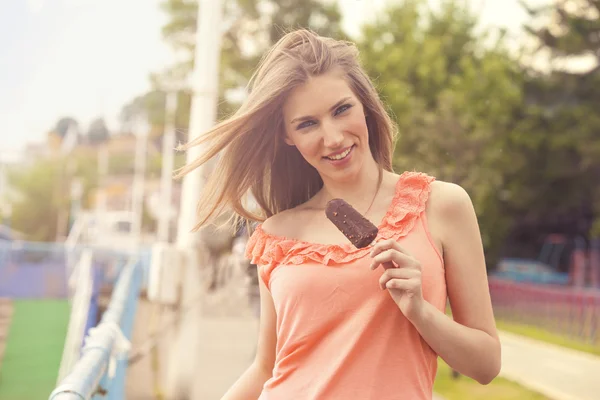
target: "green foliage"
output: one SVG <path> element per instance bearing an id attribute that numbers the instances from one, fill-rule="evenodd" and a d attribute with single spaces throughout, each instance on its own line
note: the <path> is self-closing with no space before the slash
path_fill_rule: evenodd
<path id="1" fill-rule="evenodd" d="M 398 124 L 400 134 L 393 162 L 397 170 L 422 170 L 444 180 L 461 184 L 470 194 L 478 215 L 489 265 L 493 266 L 507 238 L 527 232 L 532 234 L 520 243 L 530 255 L 538 255 L 538 240 L 548 233 L 578 234 L 600 236 L 600 121 L 600 68 L 597 63 L 590 70 L 581 72 L 553 69 L 542 73 L 524 65 L 521 59 L 508 53 L 502 32 L 481 31 L 477 16 L 468 11 L 465 0 L 445 0 L 434 12 L 425 0 L 394 2 L 370 24 L 364 26 L 358 43 L 364 65 Z M 228 89 L 244 88 L 264 51 L 291 28 L 309 27 L 324 35 L 346 38 L 340 27 L 340 13 L 334 3 L 313 0 L 291 1 L 228 0 L 225 4 L 225 27 L 221 56 L 219 118 L 230 114 L 238 105 L 227 101 Z M 538 10 L 529 10 L 533 21 L 543 15 L 551 15 L 547 23 L 528 30 L 539 39 L 540 48 L 565 61 L 577 56 L 600 54 L 600 2 L 596 0 L 557 2 Z M 163 132 L 165 94 L 160 90 L 165 84 L 180 83 L 189 75 L 194 63 L 197 2 L 193 1 L 169 0 L 161 4 L 169 19 L 163 30 L 164 39 L 175 49 L 180 49 L 187 57 L 163 73 L 152 76 L 154 90 L 135 99 L 122 110 L 124 120 L 143 112 L 150 116 L 156 137 Z M 182 131 L 188 128 L 191 95 L 186 91 L 180 91 L 176 127 Z"/>
<path id="2" fill-rule="evenodd" d="M 593 61 L 587 70 L 577 70 L 553 67 L 546 73 L 529 71 L 530 80 L 526 89 L 530 105 L 530 117 L 528 122 L 531 130 L 537 132 L 538 141 L 531 146 L 531 153 L 537 153 L 537 158 L 543 158 L 543 169 L 528 181 L 530 190 L 539 196 L 541 209 L 557 214 L 569 215 L 579 234 L 600 237 L 600 116 L 597 111 L 600 103 L 600 41 L 596 39 L 600 33 L 600 1 L 596 0 L 558 1 L 553 6 L 537 10 L 527 9 L 534 21 L 546 16 L 552 23 L 536 28 L 528 27 L 529 32 L 538 40 L 541 48 L 551 55 L 553 60 L 561 60 L 561 64 L 571 64 L 578 56 L 589 55 Z"/>
<path id="3" fill-rule="evenodd" d="M 269 0 L 265 1 L 253 0 L 227 0 L 224 6 L 224 26 L 228 27 L 222 38 L 218 120 L 234 112 L 239 105 L 230 99 L 227 91 L 243 89 L 247 84 L 251 75 L 264 51 L 282 37 L 285 32 L 294 28 L 305 27 L 325 35 L 344 37 L 341 27 L 341 15 L 335 3 L 329 3 L 316 0 L 287 0 L 281 1 Z M 122 120 L 126 121 L 141 113 L 148 115 L 155 135 L 160 136 L 164 130 L 165 110 L 165 98 L 164 87 L 174 85 L 182 86 L 193 69 L 198 5 L 196 1 L 176 0 L 166 0 L 160 6 L 169 19 L 163 28 L 163 36 L 173 49 L 181 51 L 184 55 L 183 59 L 165 71 L 150 77 L 155 89 L 138 97 L 123 108 L 121 115 Z M 180 131 L 188 128 L 191 103 L 191 95 L 189 89 L 180 91 L 178 98 L 178 106 L 176 120 L 176 128 L 180 130 L 179 141 L 186 141 Z"/>
<path id="4" fill-rule="evenodd" d="M 374 23 L 365 27 L 363 40 L 359 43 L 364 64 L 370 76 L 375 77 L 379 93 L 389 106 L 399 126 L 399 138 L 396 146 L 394 162 L 396 170 L 419 170 L 428 172 L 440 179 L 460 184 L 470 193 L 480 219 L 484 243 L 490 256 L 498 248 L 511 224 L 502 211 L 502 198 L 504 191 L 504 174 L 507 168 L 513 168 L 513 161 L 506 157 L 506 149 L 511 139 L 516 117 L 523 104 L 521 85 L 522 80 L 517 61 L 508 56 L 501 39 L 492 47 L 483 47 L 484 35 L 475 31 L 477 18 L 456 2 L 445 2 L 439 12 L 427 9 L 421 1 L 407 1 L 390 7 Z"/>
<path id="5" fill-rule="evenodd" d="M 478 214 L 489 266 L 493 264 L 508 236 L 529 229 L 535 235 L 524 245 L 529 255 L 538 255 L 539 241 L 547 233 L 589 234 L 590 215 L 595 204 L 595 215 L 600 215 L 600 140 L 600 118 L 596 110 L 600 101 L 600 68 L 584 73 L 572 73 L 556 70 L 543 74 L 530 70 L 507 51 L 501 33 L 495 42 L 491 42 L 491 31 L 483 32 L 476 30 L 477 16 L 470 13 L 461 1 L 445 1 L 437 13 L 429 9 L 424 1 L 408 0 L 391 6 L 374 22 L 364 27 L 363 38 L 359 43 L 363 62 L 370 76 L 374 78 L 380 94 L 390 108 L 398 124 L 399 134 L 394 163 L 397 170 L 421 170 L 465 187 L 471 196 Z M 542 45 L 564 58 L 582 54 L 598 54 L 599 43 L 589 39 L 600 30 L 600 17 L 593 13 L 578 17 L 574 12 L 568 14 L 561 4 L 552 9 L 562 29 L 550 40 L 550 27 L 537 30 Z M 591 232 L 600 235 L 600 223 L 597 218 Z M 582 50 L 582 43 L 587 43 L 587 51 Z"/>
<path id="6" fill-rule="evenodd" d="M 121 122 L 126 125 L 134 121 L 135 118 L 140 115 L 147 115 L 151 127 L 150 137 L 156 139 L 160 139 L 165 129 L 166 112 L 166 92 L 157 89 L 148 92 L 135 98 L 129 103 L 122 108 L 120 115 Z M 182 130 L 188 128 L 191 103 L 191 92 L 183 90 L 178 92 L 177 99 L 177 107 L 175 113 L 175 127 L 177 131 L 178 141 L 184 141 Z"/>
<path id="7" fill-rule="evenodd" d="M 61 165 L 49 162 L 41 162 L 24 171 L 19 171 L 9 175 L 9 181 L 19 193 L 19 198 L 13 206 L 11 222 L 15 229 L 24 233 L 32 240 L 43 241 L 50 241 L 55 237 L 58 214 L 58 208 L 64 207 L 65 199 L 55 188 L 58 178 Z"/>
<path id="8" fill-rule="evenodd" d="M 23 169 L 9 171 L 9 183 L 17 194 L 13 204 L 11 223 L 14 229 L 25 234 L 28 240 L 39 241 L 52 241 L 56 238 L 59 213 L 68 213 L 70 206 L 70 181 L 75 178 L 81 179 L 83 186 L 83 199 L 86 199 L 91 190 L 96 186 L 96 159 L 86 154 L 76 154 L 67 160 L 63 159 L 49 159 L 37 161 Z"/>

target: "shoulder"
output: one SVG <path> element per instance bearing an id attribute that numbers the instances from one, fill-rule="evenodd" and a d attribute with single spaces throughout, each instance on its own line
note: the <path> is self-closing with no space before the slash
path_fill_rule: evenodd
<path id="1" fill-rule="evenodd" d="M 427 209 L 428 218 L 430 223 L 441 236 L 452 235 L 453 230 L 457 229 L 458 226 L 471 223 L 476 221 L 476 216 L 473 204 L 470 196 L 466 190 L 458 184 L 436 180 L 431 183 L 431 189 Z"/>
<path id="2" fill-rule="evenodd" d="M 315 210 L 311 202 L 307 202 L 292 209 L 282 211 L 266 219 L 261 225 L 264 232 L 272 236 L 285 237 L 296 237 L 298 228 L 304 225 L 298 221 L 307 221 L 314 216 Z"/>
<path id="3" fill-rule="evenodd" d="M 276 260 L 268 256 L 273 245 L 286 237 L 286 233 L 282 230 L 286 225 L 286 221 L 289 221 L 288 212 L 282 212 L 266 219 L 264 222 L 256 224 L 255 228 L 250 236 L 246 246 L 245 254 L 247 258 L 251 260 L 251 263 L 258 265 L 267 265 Z"/>
<path id="4" fill-rule="evenodd" d="M 299 210 L 297 208 L 280 212 L 268 218 L 263 222 L 258 224 L 254 230 L 247 243 L 246 252 L 247 257 L 255 264 L 271 264 L 277 261 L 282 255 L 280 251 L 275 254 L 271 253 L 276 246 L 283 242 L 288 242 L 295 237 L 299 219 L 298 214 Z"/>
<path id="5" fill-rule="evenodd" d="M 286 236 L 290 233 L 286 231 L 294 220 L 297 210 L 293 209 L 285 210 L 274 215 L 266 219 L 261 225 L 262 229 L 267 233 L 277 236 Z"/>
<path id="6" fill-rule="evenodd" d="M 460 185 L 453 183 L 436 180 L 431 185 L 430 199 L 431 207 L 438 213 L 442 215 L 449 216 L 456 212 L 460 212 L 472 207 L 472 201 L 467 191 Z"/>
<path id="7" fill-rule="evenodd" d="M 437 217 L 452 217 L 457 212 L 463 211 L 472 205 L 470 197 L 466 190 L 457 184 L 440 180 L 433 176 L 423 172 L 413 171 L 407 171 L 399 176 L 400 190 L 408 194 L 403 200 L 416 202 L 422 207 L 426 209 L 428 214 Z"/>

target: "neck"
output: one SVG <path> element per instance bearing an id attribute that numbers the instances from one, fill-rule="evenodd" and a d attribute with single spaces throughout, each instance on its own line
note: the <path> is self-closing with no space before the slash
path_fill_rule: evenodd
<path id="1" fill-rule="evenodd" d="M 370 207 L 377 193 L 379 186 L 379 167 L 373 159 L 370 159 L 367 165 L 362 168 L 358 176 L 350 181 L 346 182 L 333 181 L 324 179 L 324 185 L 321 194 L 321 199 L 323 206 L 330 200 L 334 198 L 339 198 L 343 199 L 350 204 L 361 213 L 366 213 Z"/>

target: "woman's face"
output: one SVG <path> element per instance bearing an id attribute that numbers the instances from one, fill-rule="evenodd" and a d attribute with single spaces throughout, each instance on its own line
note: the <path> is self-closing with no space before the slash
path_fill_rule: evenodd
<path id="1" fill-rule="evenodd" d="M 370 151 L 368 133 L 363 106 L 339 73 L 328 73 L 310 79 L 307 83 L 293 90 L 284 105 L 283 109 L 286 138 L 285 142 L 289 145 L 295 146 L 307 162 L 317 169 L 324 181 L 330 180 L 344 182 L 351 180 L 356 176 L 367 159 L 372 157 Z"/>

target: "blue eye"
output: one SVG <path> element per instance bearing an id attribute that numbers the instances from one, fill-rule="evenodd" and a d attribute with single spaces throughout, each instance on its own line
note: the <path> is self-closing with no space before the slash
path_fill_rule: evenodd
<path id="1" fill-rule="evenodd" d="M 306 121 L 298 125 L 296 129 L 299 130 L 305 128 L 314 124 L 314 121 Z"/>
<path id="2" fill-rule="evenodd" d="M 354 106 L 350 104 L 344 104 L 336 109 L 333 116 L 337 116 L 343 113 L 352 107 Z M 317 122 L 313 120 L 308 120 L 303 122 L 296 127 L 296 130 L 300 130 L 311 126 L 316 124 Z"/>
<path id="3" fill-rule="evenodd" d="M 334 115 L 338 115 L 351 108 L 353 106 L 349 104 L 346 104 L 341 106 L 335 111 Z"/>

